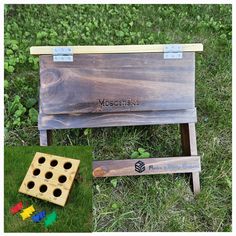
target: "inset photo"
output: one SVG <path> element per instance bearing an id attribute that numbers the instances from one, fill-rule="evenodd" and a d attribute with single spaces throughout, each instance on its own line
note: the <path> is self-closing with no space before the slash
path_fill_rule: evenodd
<path id="1" fill-rule="evenodd" d="M 92 149 L 89 147 L 68 147 L 64 146 L 58 147 L 23 147 L 5 147 L 4 160 L 4 176 L 5 180 L 4 193 L 4 231 L 7 232 L 92 232 Z"/>

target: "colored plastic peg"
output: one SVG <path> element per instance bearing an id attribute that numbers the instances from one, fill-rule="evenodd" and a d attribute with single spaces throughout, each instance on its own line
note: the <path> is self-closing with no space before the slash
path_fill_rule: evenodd
<path id="1" fill-rule="evenodd" d="M 36 214 L 37 215 L 32 216 L 32 220 L 36 223 L 40 222 L 42 219 L 46 217 L 46 211 L 42 211 Z"/>
<path id="2" fill-rule="evenodd" d="M 33 213 L 34 211 L 35 213 L 35 210 L 32 204 L 31 206 L 23 210 L 22 214 L 21 212 L 20 214 L 23 220 L 28 219 L 26 218 L 30 218 L 30 217 Z"/>
<path id="3" fill-rule="evenodd" d="M 57 215 L 55 211 L 54 210 L 51 214 L 47 215 L 47 216 L 45 220 L 45 226 L 47 227 L 53 224 L 57 219 Z"/>
<path id="4" fill-rule="evenodd" d="M 19 202 L 10 208 L 10 211 L 13 215 L 20 211 L 23 207 L 23 203 L 21 201 Z"/>

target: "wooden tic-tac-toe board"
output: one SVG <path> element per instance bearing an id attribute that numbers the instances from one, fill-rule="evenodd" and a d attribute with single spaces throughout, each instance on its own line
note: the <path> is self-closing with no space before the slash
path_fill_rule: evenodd
<path id="1" fill-rule="evenodd" d="M 43 153 L 37 152 L 20 187 L 19 192 L 38 198 L 44 200 L 48 201 L 61 206 L 64 206 L 66 202 L 71 188 L 76 174 L 79 168 L 80 160 L 62 157 Z"/>

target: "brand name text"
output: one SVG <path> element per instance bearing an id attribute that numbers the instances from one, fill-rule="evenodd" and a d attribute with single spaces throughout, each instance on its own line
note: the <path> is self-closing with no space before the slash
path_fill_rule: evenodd
<path id="1" fill-rule="evenodd" d="M 121 107 L 132 106 L 130 107 L 136 106 L 140 105 L 139 104 L 138 100 L 130 99 L 114 100 L 99 99 L 98 102 L 99 106 L 106 107 L 110 106 Z"/>

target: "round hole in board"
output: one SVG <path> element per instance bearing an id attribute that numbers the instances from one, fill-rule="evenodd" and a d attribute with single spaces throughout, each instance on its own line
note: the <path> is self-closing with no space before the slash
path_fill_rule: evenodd
<path id="1" fill-rule="evenodd" d="M 33 171 L 33 175 L 36 176 L 40 174 L 40 169 L 36 169 Z"/>
<path id="2" fill-rule="evenodd" d="M 50 163 L 51 166 L 53 167 L 57 166 L 58 162 L 57 160 L 52 160 Z"/>
<path id="3" fill-rule="evenodd" d="M 40 190 L 41 193 L 43 193 L 47 191 L 47 186 L 45 185 L 41 185 L 39 190 Z"/>
<path id="4" fill-rule="evenodd" d="M 30 181 L 30 183 L 29 181 L 27 185 L 28 189 L 32 189 L 35 185 L 36 184 L 32 181 Z"/>
<path id="5" fill-rule="evenodd" d="M 61 196 L 62 192 L 60 188 L 59 190 L 58 188 L 54 190 L 53 193 L 54 197 L 58 197 Z"/>
<path id="6" fill-rule="evenodd" d="M 47 179 L 51 179 L 53 175 L 53 173 L 49 171 L 50 172 L 46 172 L 45 177 Z"/>
<path id="7" fill-rule="evenodd" d="M 69 169 L 73 166 L 72 165 L 70 162 L 66 162 L 64 165 L 65 170 L 66 169 Z"/>
<path id="8" fill-rule="evenodd" d="M 38 161 L 39 164 L 43 164 L 45 161 L 46 160 L 45 157 L 40 157 L 38 160 Z"/>
<path id="9" fill-rule="evenodd" d="M 61 183 L 65 183 L 67 179 L 68 178 L 64 175 L 61 175 L 58 179 L 59 182 Z"/>

